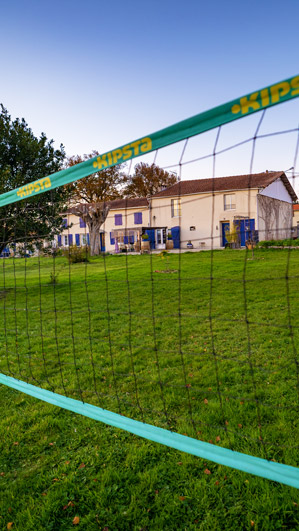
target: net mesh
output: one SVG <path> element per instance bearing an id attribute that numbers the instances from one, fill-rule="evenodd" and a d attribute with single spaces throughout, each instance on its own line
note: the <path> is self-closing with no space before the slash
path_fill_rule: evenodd
<path id="1" fill-rule="evenodd" d="M 2 232 L 0 351 L 0 373 L 113 412 L 226 448 L 291 465 L 298 465 L 299 362 L 297 348 L 299 333 L 297 222 L 292 210 L 298 175 L 299 128 L 292 121 L 299 101 L 282 105 L 292 107 L 288 118 L 292 126 L 273 131 L 276 109 L 271 109 L 237 123 L 220 127 L 214 131 L 158 151 L 144 159 L 175 172 L 179 180 L 174 189 L 165 190 L 144 201 L 125 199 L 116 206 L 111 203 L 109 213 L 101 228 L 101 256 L 89 257 L 89 228 L 69 209 L 63 216 L 67 219 L 65 229 L 50 242 L 41 234 L 31 233 L 30 218 L 38 208 L 40 217 L 44 206 L 24 200 L 16 204 L 14 218 L 6 216 L 6 206 L 0 209 Z M 229 187 L 221 186 L 220 175 L 238 175 Z M 209 184 L 203 191 L 196 178 L 209 178 Z M 272 178 L 272 163 L 276 172 L 270 184 L 264 186 L 262 179 Z M 47 210 L 54 200 L 53 192 L 48 192 Z M 8 223 L 14 236 L 6 237 Z M 272 130 L 263 130 L 265 121 Z M 273 112 L 274 119 L 266 119 Z"/>

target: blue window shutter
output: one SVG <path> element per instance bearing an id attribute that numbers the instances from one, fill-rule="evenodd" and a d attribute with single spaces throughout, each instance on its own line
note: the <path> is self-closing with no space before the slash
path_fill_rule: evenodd
<path id="1" fill-rule="evenodd" d="M 90 245 L 90 237 L 88 232 L 86 236 L 87 236 L 87 245 Z"/>
<path id="2" fill-rule="evenodd" d="M 62 239 L 61 235 L 58 235 L 58 246 L 61 247 L 62 243 Z"/>
<path id="3" fill-rule="evenodd" d="M 112 232 L 110 232 L 110 241 L 111 245 L 114 245 L 115 243 L 115 238 L 112 237 Z"/>
<path id="4" fill-rule="evenodd" d="M 122 225 L 122 214 L 115 214 L 115 225 Z"/>
<path id="5" fill-rule="evenodd" d="M 130 244 L 134 244 L 134 234 L 130 234 L 129 237 L 129 242 Z"/>
<path id="6" fill-rule="evenodd" d="M 129 236 L 124 236 L 124 244 L 128 244 L 128 239 L 129 241 L 128 237 Z"/>
<path id="7" fill-rule="evenodd" d="M 178 226 L 171 228 L 171 232 L 173 241 L 173 245 L 174 249 L 179 249 L 180 247 L 180 227 Z"/>
<path id="8" fill-rule="evenodd" d="M 142 224 L 142 212 L 137 212 L 135 213 L 134 214 L 134 224 Z"/>
<path id="9" fill-rule="evenodd" d="M 68 225 L 67 221 L 67 218 L 64 218 L 63 221 L 63 225 L 66 229 Z"/>
<path id="10" fill-rule="evenodd" d="M 80 246 L 80 236 L 79 234 L 75 234 L 75 236 L 76 246 Z"/>
<path id="11" fill-rule="evenodd" d="M 72 245 L 73 243 L 73 236 L 74 235 L 70 234 L 69 233 L 68 238 L 69 245 Z"/>
<path id="12" fill-rule="evenodd" d="M 145 232 L 149 237 L 150 247 L 151 249 L 155 249 L 155 230 L 153 229 L 146 229 Z"/>
<path id="13" fill-rule="evenodd" d="M 82 218 L 79 218 L 79 224 L 80 228 L 85 228 L 86 226 L 86 224 Z"/>

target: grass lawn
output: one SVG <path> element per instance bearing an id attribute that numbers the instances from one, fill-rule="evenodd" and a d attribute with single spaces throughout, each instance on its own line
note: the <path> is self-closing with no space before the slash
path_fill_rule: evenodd
<path id="1" fill-rule="evenodd" d="M 298 368 L 299 304 L 298 300 L 299 250 L 277 249 L 257 249 L 253 260 L 245 251 L 225 251 L 173 254 L 163 259 L 156 255 L 130 256 L 120 255 L 94 258 L 89 262 L 70 265 L 64 257 L 2 260 L 0 279 L 0 371 L 38 386 L 162 427 L 228 448 L 299 467 Z M 9 522 L 19 531 L 82 529 L 86 530 L 261 529 L 299 529 L 299 496 L 295 489 L 236 471 L 159 445 L 41 402 L 1 385 L 0 494 L 0 529 L 6 529 Z M 72 523 L 77 515 L 80 523 Z"/>

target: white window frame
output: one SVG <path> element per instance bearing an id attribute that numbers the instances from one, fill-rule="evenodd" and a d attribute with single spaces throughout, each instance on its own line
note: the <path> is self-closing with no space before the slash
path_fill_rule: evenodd
<path id="1" fill-rule="evenodd" d="M 84 234 L 80 234 L 80 245 L 82 246 L 86 246 L 88 244 L 87 241 L 87 235 L 85 232 Z"/>
<path id="2" fill-rule="evenodd" d="M 171 199 L 171 217 L 180 217 L 181 215 L 181 200 L 179 199 Z"/>
<path id="3" fill-rule="evenodd" d="M 236 194 L 232 193 L 230 194 L 224 194 L 224 211 L 231 210 L 236 210 Z"/>

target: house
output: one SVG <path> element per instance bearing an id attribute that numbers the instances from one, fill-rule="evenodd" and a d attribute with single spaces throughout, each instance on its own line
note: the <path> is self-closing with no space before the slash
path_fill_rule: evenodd
<path id="1" fill-rule="evenodd" d="M 129 246 L 129 250 L 133 250 L 134 243 L 140 242 L 143 229 L 143 227 L 148 227 L 149 223 L 149 206 L 147 198 L 143 197 L 141 198 L 131 198 L 115 200 L 110 202 L 110 210 L 105 222 L 102 227 L 105 232 L 106 238 L 106 242 L 105 247 L 107 251 L 121 250 L 125 246 Z"/>
<path id="2" fill-rule="evenodd" d="M 247 239 L 278 239 L 291 237 L 292 219 L 292 203 L 298 198 L 284 172 L 266 172 L 257 174 L 233 176 L 210 179 L 190 180 L 182 181 L 154 195 L 150 201 L 150 224 L 179 229 L 180 248 L 187 248 L 191 245 L 195 248 L 212 248 L 222 248 L 227 244 L 226 233 L 235 227 L 237 231 L 240 245 L 245 246 Z"/>
<path id="3" fill-rule="evenodd" d="M 141 198 L 119 199 L 107 202 L 110 208 L 108 215 L 100 230 L 100 241 L 101 251 L 107 251 L 112 252 L 116 250 L 121 250 L 123 246 L 132 245 L 141 239 L 142 227 L 144 226 L 148 227 L 149 221 L 149 207 L 147 198 Z M 71 245 L 75 245 L 80 246 L 89 245 L 90 241 L 89 231 L 87 226 L 83 219 L 76 216 L 70 208 L 64 215 L 65 230 L 57 237 L 57 245 L 60 247 L 67 247 Z"/>
<path id="4" fill-rule="evenodd" d="M 299 204 L 294 204 L 293 207 L 293 237 L 295 237 L 299 238 Z"/>
<path id="5" fill-rule="evenodd" d="M 173 247 L 185 249 L 190 248 L 198 249 L 223 248 L 227 243 L 228 232 L 234 229 L 238 236 L 238 243 L 242 248 L 248 239 L 262 240 L 279 239 L 291 237 L 293 222 L 293 202 L 297 200 L 296 194 L 284 172 L 267 171 L 257 174 L 181 181 L 149 198 L 137 198 L 119 199 L 109 202 L 110 209 L 107 218 L 100 231 L 101 251 L 117 252 L 125 248 L 130 251 L 134 251 L 134 244 L 141 239 L 142 234 L 147 233 L 149 237 L 151 250 L 165 249 L 168 233 L 172 235 Z M 83 221 L 73 214 L 70 209 L 65 218 L 66 228 L 58 238 L 58 246 L 90 244 L 88 230 Z"/>

